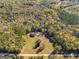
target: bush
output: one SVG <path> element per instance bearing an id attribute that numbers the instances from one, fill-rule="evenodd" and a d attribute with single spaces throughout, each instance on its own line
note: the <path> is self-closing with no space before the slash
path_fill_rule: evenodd
<path id="1" fill-rule="evenodd" d="M 20 36 L 24 35 L 25 33 L 26 35 L 26 29 L 25 28 L 21 26 L 18 26 L 14 28 L 14 32 Z"/>
<path id="2" fill-rule="evenodd" d="M 13 52 L 15 49 L 15 37 L 12 36 L 14 35 L 7 33 L 0 33 L 0 53 L 4 52 L 2 53 L 9 52 Z"/>
<path id="3" fill-rule="evenodd" d="M 75 35 L 73 36 L 77 36 L 75 37 L 79 38 L 79 32 L 75 31 L 73 34 Z"/>
<path id="4" fill-rule="evenodd" d="M 19 53 L 20 52 L 20 48 L 21 50 L 24 45 L 24 41 L 25 42 L 22 37 L 15 37 L 13 34 L 9 33 L 0 33 L 0 53 Z"/>

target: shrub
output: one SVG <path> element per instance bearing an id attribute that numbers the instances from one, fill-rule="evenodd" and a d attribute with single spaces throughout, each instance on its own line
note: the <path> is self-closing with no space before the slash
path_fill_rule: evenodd
<path id="1" fill-rule="evenodd" d="M 26 29 L 25 28 L 21 26 L 18 26 L 14 28 L 14 32 L 20 36 L 24 35 L 25 33 L 26 35 Z"/>

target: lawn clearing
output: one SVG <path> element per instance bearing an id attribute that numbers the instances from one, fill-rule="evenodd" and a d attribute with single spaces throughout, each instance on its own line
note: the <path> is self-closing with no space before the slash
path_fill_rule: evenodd
<path id="1" fill-rule="evenodd" d="M 28 37 L 30 36 L 26 35 L 22 37 L 26 40 L 26 43 L 22 50 L 21 51 L 22 54 L 35 54 L 37 50 L 38 49 L 33 49 L 34 45 L 35 47 L 35 43 L 38 39 L 38 36 L 32 37 Z M 53 50 L 53 46 L 52 45 L 49 41 L 45 36 L 42 36 L 42 43 L 40 45 L 44 44 L 43 45 L 45 46 L 44 50 L 39 53 L 41 54 L 48 54 Z"/>

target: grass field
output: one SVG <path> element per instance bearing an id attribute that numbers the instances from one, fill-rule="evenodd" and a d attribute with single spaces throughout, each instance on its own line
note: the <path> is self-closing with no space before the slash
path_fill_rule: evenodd
<path id="1" fill-rule="evenodd" d="M 38 36 L 36 36 L 32 38 L 27 35 L 23 36 L 23 38 L 24 38 L 26 42 L 25 45 L 21 51 L 22 54 L 35 54 L 37 50 L 38 49 L 33 49 L 34 46 L 36 41 L 38 40 Z M 49 52 L 53 50 L 53 46 L 52 45 L 47 38 L 44 37 L 46 36 L 42 36 L 42 41 L 41 45 L 44 44 L 45 46 L 44 50 L 39 53 L 42 54 L 46 54 L 51 53 Z"/>

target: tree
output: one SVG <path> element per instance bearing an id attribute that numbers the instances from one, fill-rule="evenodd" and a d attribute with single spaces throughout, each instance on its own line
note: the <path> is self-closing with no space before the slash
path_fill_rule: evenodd
<path id="1" fill-rule="evenodd" d="M 60 10 L 59 14 L 59 18 L 62 19 L 60 20 L 66 24 L 74 25 L 79 24 L 79 19 L 78 21 L 79 17 L 77 14 L 70 13 Z"/>
<path id="2" fill-rule="evenodd" d="M 26 29 L 22 26 L 17 26 L 13 28 L 15 33 L 16 34 L 20 36 L 22 36 L 22 35 L 26 34 Z"/>

